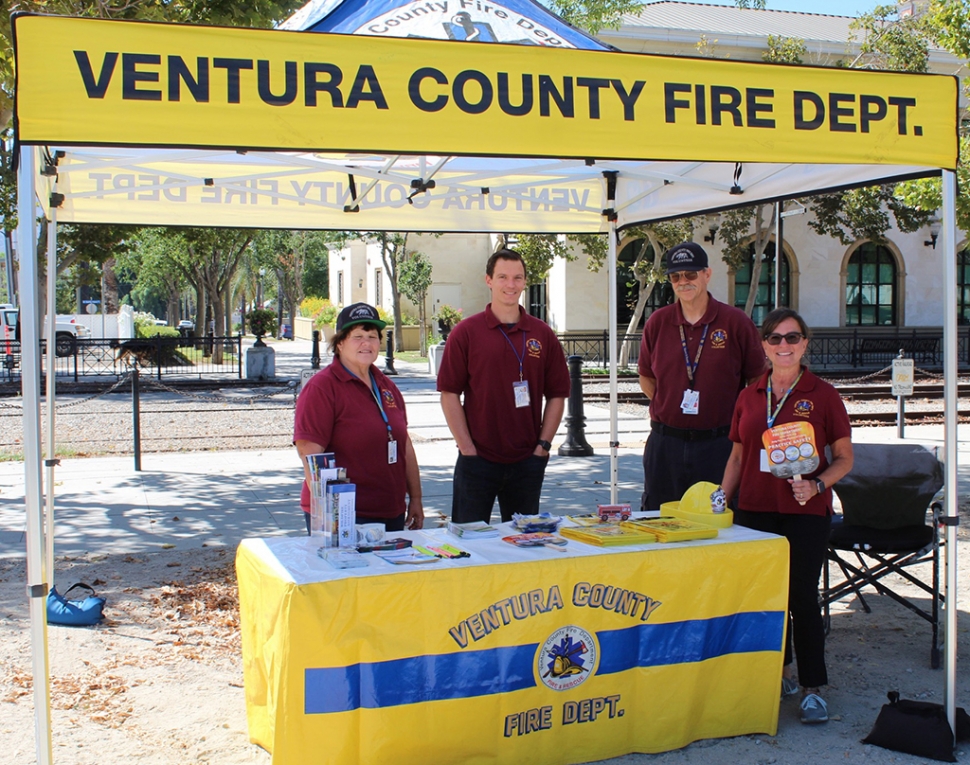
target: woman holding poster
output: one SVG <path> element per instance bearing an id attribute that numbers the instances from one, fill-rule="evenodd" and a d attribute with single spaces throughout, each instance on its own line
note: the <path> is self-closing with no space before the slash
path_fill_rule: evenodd
<path id="1" fill-rule="evenodd" d="M 768 313 L 760 332 L 769 367 L 759 381 L 744 388 L 737 401 L 729 437 L 734 443 L 724 474 L 722 488 L 729 499 L 736 496 L 735 520 L 739 525 L 784 536 L 790 545 L 789 618 L 781 694 L 794 695 L 801 689 L 800 720 L 807 724 L 827 722 L 827 707 L 819 692 L 827 682 L 824 652 L 824 628 L 818 600 L 818 581 L 826 555 L 832 512 L 832 486 L 851 470 L 853 459 L 849 418 L 836 388 L 812 374 L 801 362 L 808 345 L 809 330 L 803 319 L 792 309 L 780 308 Z M 798 677 L 795 681 L 793 659 L 797 658 Z M 832 461 L 826 460 L 826 447 L 831 447 Z"/>

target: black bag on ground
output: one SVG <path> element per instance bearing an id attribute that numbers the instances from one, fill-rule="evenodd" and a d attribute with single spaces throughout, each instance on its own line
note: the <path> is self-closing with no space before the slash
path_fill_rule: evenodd
<path id="1" fill-rule="evenodd" d="M 103 619 L 103 610 L 105 603 L 105 598 L 96 596 L 94 589 L 85 583 L 75 583 L 62 595 L 56 591 L 56 586 L 52 586 L 47 598 L 47 620 L 49 624 L 53 624 L 73 626 L 88 626 L 96 624 Z M 68 594 L 76 588 L 88 591 L 87 595 L 81 599 L 73 600 L 68 599 Z"/>
<path id="2" fill-rule="evenodd" d="M 957 762 L 954 753 L 954 737 L 942 705 L 933 703 L 900 699 L 897 691 L 888 692 L 889 703 L 883 706 L 872 730 L 863 742 L 896 751 L 946 762 Z M 957 740 L 970 739 L 970 717 L 962 707 L 956 710 Z"/>

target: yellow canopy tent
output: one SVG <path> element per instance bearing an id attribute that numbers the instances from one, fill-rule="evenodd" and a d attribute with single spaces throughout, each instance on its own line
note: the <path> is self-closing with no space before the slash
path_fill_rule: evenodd
<path id="1" fill-rule="evenodd" d="M 610 243 L 610 332 L 615 338 L 615 233 L 627 226 L 849 187 L 942 174 L 944 195 L 942 232 L 946 427 L 946 516 L 956 520 L 956 231 L 954 221 L 958 82 L 954 77 L 802 67 L 521 46 L 172 25 L 21 15 L 14 17 L 21 273 L 28 576 L 33 636 L 38 763 L 50 762 L 45 604 L 50 568 L 50 524 L 45 535 L 41 465 L 37 262 L 30 254 L 38 205 L 50 222 L 52 247 L 58 221 L 312 229 L 608 233 Z M 948 607 L 945 699 L 952 726 L 955 714 L 955 609 Z M 616 486 L 616 361 L 612 362 L 611 478 Z M 955 525 L 947 526 L 948 563 L 955 552 Z M 948 565 L 948 593 L 955 592 L 956 565 Z"/>

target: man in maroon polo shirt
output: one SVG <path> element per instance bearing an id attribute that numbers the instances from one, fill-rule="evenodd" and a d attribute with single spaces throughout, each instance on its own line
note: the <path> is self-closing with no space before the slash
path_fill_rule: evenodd
<path id="1" fill-rule="evenodd" d="M 685 242 L 667 250 L 666 268 L 677 302 L 654 311 L 644 326 L 638 365 L 640 387 L 650 400 L 651 431 L 643 453 L 645 485 L 642 502 L 643 510 L 658 510 L 663 502 L 680 500 L 684 492 L 696 482 L 705 481 L 720 484 L 732 444 L 728 437 L 734 407 L 741 389 L 765 370 L 765 359 L 758 330 L 745 312 L 717 301 L 707 291 L 712 272 L 704 249 L 695 243 Z"/>
<path id="2" fill-rule="evenodd" d="M 503 521 L 509 521 L 514 513 L 538 513 L 541 488 L 553 438 L 562 417 L 570 385 L 564 354 L 557 336 L 548 325 L 524 312 L 518 301 L 527 284 L 525 265 L 519 253 L 502 249 L 491 256 L 486 267 L 486 282 L 493 297 L 483 312 L 459 321 L 448 337 L 437 381 L 442 408 L 459 450 L 454 474 L 452 516 L 454 522 L 488 521 L 497 497 Z"/>

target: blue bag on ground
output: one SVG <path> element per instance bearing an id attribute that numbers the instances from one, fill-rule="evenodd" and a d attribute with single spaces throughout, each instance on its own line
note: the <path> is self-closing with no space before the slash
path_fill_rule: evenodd
<path id="1" fill-rule="evenodd" d="M 74 626 L 86 626 L 97 624 L 103 617 L 103 609 L 106 602 L 104 598 L 96 596 L 93 588 L 83 583 L 75 583 L 62 595 L 57 592 L 56 586 L 52 587 L 47 599 L 47 619 L 49 624 L 54 624 Z M 76 587 L 91 593 L 82 599 L 70 600 L 66 597 Z"/>

